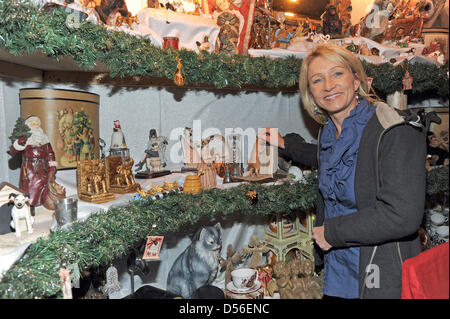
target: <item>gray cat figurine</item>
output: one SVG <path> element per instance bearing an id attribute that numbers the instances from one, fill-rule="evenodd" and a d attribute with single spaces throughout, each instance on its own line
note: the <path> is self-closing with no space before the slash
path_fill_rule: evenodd
<path id="1" fill-rule="evenodd" d="M 219 268 L 222 240 L 222 232 L 220 223 L 215 224 L 217 225 L 202 228 L 195 234 L 190 245 L 178 256 L 169 272 L 167 282 L 167 291 L 182 297 L 186 299 L 190 299 L 198 288 L 212 283 L 216 276 Z"/>

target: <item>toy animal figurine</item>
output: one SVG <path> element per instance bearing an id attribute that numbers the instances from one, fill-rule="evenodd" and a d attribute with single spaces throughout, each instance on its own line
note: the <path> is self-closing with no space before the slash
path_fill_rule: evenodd
<path id="1" fill-rule="evenodd" d="M 139 24 L 139 22 L 137 16 L 125 17 L 118 15 L 116 19 L 115 24 L 117 26 L 127 25 L 129 28 L 133 29 L 132 25 L 135 24 L 133 23 Z"/>
<path id="2" fill-rule="evenodd" d="M 211 44 L 209 42 L 209 36 L 205 34 L 203 42 L 201 43 L 198 41 L 196 41 L 196 44 L 198 48 L 199 52 L 204 51 L 209 51 Z"/>
<path id="3" fill-rule="evenodd" d="M 17 237 L 21 237 L 20 220 L 25 218 L 28 233 L 33 233 L 33 229 L 32 225 L 35 219 L 31 216 L 30 203 L 30 197 L 27 195 L 18 194 L 14 193 L 9 193 L 9 201 L 15 205 L 12 209 L 11 216 L 12 216 L 11 227 L 15 228 L 15 233 Z"/>
<path id="4" fill-rule="evenodd" d="M 222 231 L 219 223 L 215 224 L 217 225 L 201 228 L 194 236 L 191 244 L 176 259 L 169 272 L 167 280 L 167 290 L 175 295 L 180 296 L 186 299 L 190 299 L 198 288 L 212 283 L 216 276 L 219 269 L 220 259 L 220 253 L 222 245 Z"/>

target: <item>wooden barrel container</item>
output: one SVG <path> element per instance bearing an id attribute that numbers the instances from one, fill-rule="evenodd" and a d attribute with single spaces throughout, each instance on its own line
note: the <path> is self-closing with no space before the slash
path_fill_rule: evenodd
<path id="1" fill-rule="evenodd" d="M 186 193 L 192 194 L 196 194 L 200 193 L 203 189 L 199 176 L 195 175 L 189 175 L 188 177 L 187 175 L 183 186 L 183 192 Z"/>
<path id="2" fill-rule="evenodd" d="M 58 169 L 73 168 L 77 168 L 77 160 L 89 160 L 99 158 L 99 95 L 93 93 L 81 91 L 61 89 L 53 89 L 26 88 L 20 90 L 20 96 L 21 116 L 25 119 L 32 115 L 39 117 L 41 121 L 41 126 L 43 130 L 48 136 L 55 154 Z"/>

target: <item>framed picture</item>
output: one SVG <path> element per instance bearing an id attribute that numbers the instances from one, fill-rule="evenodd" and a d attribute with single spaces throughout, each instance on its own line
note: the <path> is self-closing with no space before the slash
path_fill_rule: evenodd
<path id="1" fill-rule="evenodd" d="M 144 253 L 142 259 L 147 260 L 154 260 L 159 259 L 160 252 L 161 248 L 164 238 L 164 236 L 148 236 L 146 245 Z"/>

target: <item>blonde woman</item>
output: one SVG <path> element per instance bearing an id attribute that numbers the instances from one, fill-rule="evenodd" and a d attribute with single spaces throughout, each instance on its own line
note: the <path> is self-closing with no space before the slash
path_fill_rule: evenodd
<path id="1" fill-rule="evenodd" d="M 404 260 L 418 255 L 421 249 L 418 231 L 423 216 L 425 197 L 425 163 L 426 151 L 422 128 L 414 126 L 394 109 L 369 94 L 368 86 L 362 65 L 357 57 L 345 49 L 337 46 L 318 46 L 302 63 L 300 79 L 300 92 L 303 106 L 314 120 L 321 124 L 317 145 L 300 142 L 292 135 L 287 135 L 284 139 L 278 134 L 266 135 L 270 130 L 263 131 L 257 136 L 278 147 L 281 154 L 303 164 L 318 167 L 319 182 L 315 224 L 313 235 L 316 245 L 316 264 L 324 260 L 324 297 L 357 298 L 401 298 L 401 266 Z"/>

